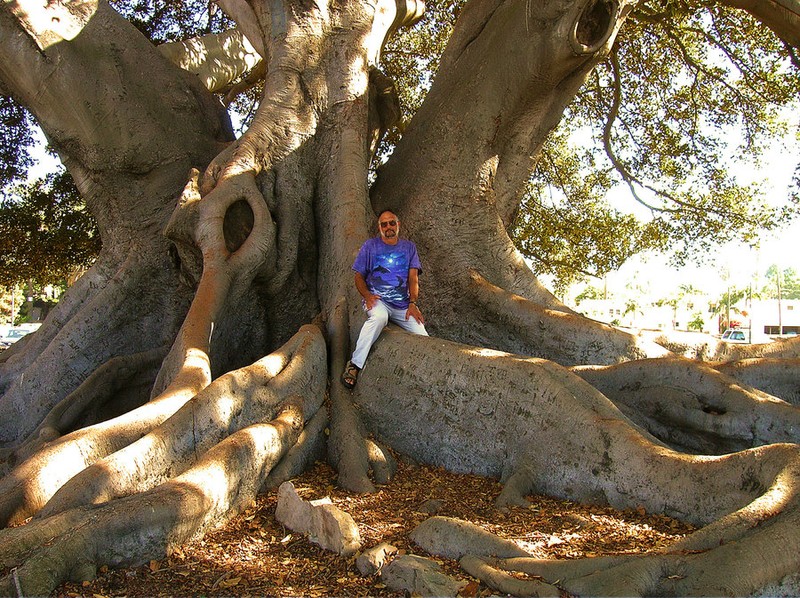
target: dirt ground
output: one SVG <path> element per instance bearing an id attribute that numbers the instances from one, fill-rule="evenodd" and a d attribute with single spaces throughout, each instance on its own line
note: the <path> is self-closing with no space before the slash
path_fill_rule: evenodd
<path id="1" fill-rule="evenodd" d="M 642 553 L 664 546 L 693 531 L 690 526 L 663 516 L 647 514 L 643 509 L 621 512 L 606 507 L 590 506 L 534 495 L 528 508 L 495 509 L 494 502 L 502 487 L 497 480 L 450 473 L 437 468 L 416 465 L 401 461 L 396 478 L 373 495 L 357 495 L 335 488 L 335 472 L 322 462 L 293 482 L 300 496 L 310 501 L 328 496 L 355 519 L 365 548 L 387 541 L 408 554 L 425 554 L 407 538 L 413 528 L 430 515 L 419 510 L 428 510 L 434 500 L 440 506 L 436 514 L 465 519 L 516 542 L 537 557 L 570 558 L 608 554 Z M 63 584 L 53 595 L 94 598 L 118 596 L 140 597 L 151 596 L 403 596 L 384 587 L 379 577 L 362 577 L 355 565 L 355 557 L 345 558 L 323 550 L 303 536 L 285 528 L 274 519 L 277 491 L 260 496 L 253 507 L 223 527 L 173 552 L 169 557 L 137 568 L 110 570 L 104 566 L 93 582 Z M 453 562 L 437 558 L 446 571 L 468 581 L 473 581 Z M 485 585 L 470 584 L 470 596 L 484 596 L 492 593 Z"/>

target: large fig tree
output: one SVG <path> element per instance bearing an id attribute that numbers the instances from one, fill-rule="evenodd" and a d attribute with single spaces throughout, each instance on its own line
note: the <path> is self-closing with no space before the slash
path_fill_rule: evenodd
<path id="1" fill-rule="evenodd" d="M 74 180 L 102 235 L 102 253 L 37 331 L 3 354 L 0 369 L 1 481 L 0 594 L 46 595 L 63 580 L 91 578 L 99 565 L 127 565 L 153 559 L 241 511 L 265 485 L 289 478 L 326 450 L 343 487 L 362 493 L 390 480 L 394 463 L 387 447 L 421 461 L 498 477 L 506 483 L 499 503 L 521 503 L 533 492 L 667 513 L 703 527 L 666 553 L 557 563 L 464 556 L 463 568 L 503 591 L 528 594 L 560 588 L 574 594 L 745 594 L 800 590 L 800 417 L 797 380 L 800 341 L 713 352 L 714 363 L 691 362 L 660 346 L 575 314 L 539 284 L 508 236 L 544 141 L 596 65 L 607 55 L 635 2 L 617 0 L 472 0 L 463 6 L 430 92 L 371 186 L 370 165 L 382 136 L 399 115 L 393 82 L 377 68 L 387 37 L 418 19 L 424 7 L 413 0 L 218 0 L 237 28 L 220 34 L 157 47 L 102 0 L 53 1 L 3 0 L 0 16 L 0 90 L 33 113 Z M 349 267 L 362 241 L 374 231 L 374 213 L 388 206 L 395 210 L 423 258 L 421 303 L 432 337 L 416 337 L 389 329 L 376 345 L 353 393 L 337 382 L 364 317 Z M 243 77 L 263 78 L 263 94 L 246 132 L 235 140 L 227 113 L 215 94 Z M 776 31 L 793 55 L 800 42 L 800 9 L 796 0 L 733 3 Z M 546 580 L 522 583 L 501 570 L 519 570 Z"/>

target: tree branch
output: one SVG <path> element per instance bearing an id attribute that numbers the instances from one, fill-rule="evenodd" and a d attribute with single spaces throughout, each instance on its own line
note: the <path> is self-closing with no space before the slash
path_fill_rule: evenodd
<path id="1" fill-rule="evenodd" d="M 166 58 L 179 67 L 198 76 L 208 90 L 212 92 L 220 91 L 256 68 L 264 59 L 238 28 L 218 34 L 211 34 L 177 42 L 161 44 L 158 49 Z"/>
<path id="2" fill-rule="evenodd" d="M 720 0 L 721 4 L 745 10 L 774 32 L 786 43 L 795 49 L 800 48 L 800 2 L 796 0 Z"/>

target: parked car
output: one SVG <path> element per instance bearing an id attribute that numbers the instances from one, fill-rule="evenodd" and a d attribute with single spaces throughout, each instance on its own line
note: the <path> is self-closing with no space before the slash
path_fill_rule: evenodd
<path id="1" fill-rule="evenodd" d="M 0 348 L 4 349 L 10 347 L 14 343 L 21 339 L 31 331 L 27 329 L 19 328 L 10 328 L 4 335 L 0 336 Z"/>
<path id="2" fill-rule="evenodd" d="M 722 342 L 737 343 L 748 343 L 749 341 L 748 336 L 745 330 L 739 329 L 727 329 L 723 334 L 721 338 Z"/>

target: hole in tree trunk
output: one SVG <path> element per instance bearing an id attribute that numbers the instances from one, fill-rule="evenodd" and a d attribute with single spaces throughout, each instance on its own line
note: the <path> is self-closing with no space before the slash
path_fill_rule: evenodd
<path id="1" fill-rule="evenodd" d="M 583 10 L 575 25 L 574 34 L 574 44 L 580 53 L 590 53 L 595 52 L 603 46 L 613 32 L 618 10 L 616 3 L 608 0 L 591 0 Z"/>
<path id="2" fill-rule="evenodd" d="M 252 209 L 246 200 L 238 200 L 229 207 L 225 214 L 223 225 L 223 232 L 227 250 L 232 253 L 239 249 L 249 236 L 253 228 L 254 222 L 254 215 Z"/>

